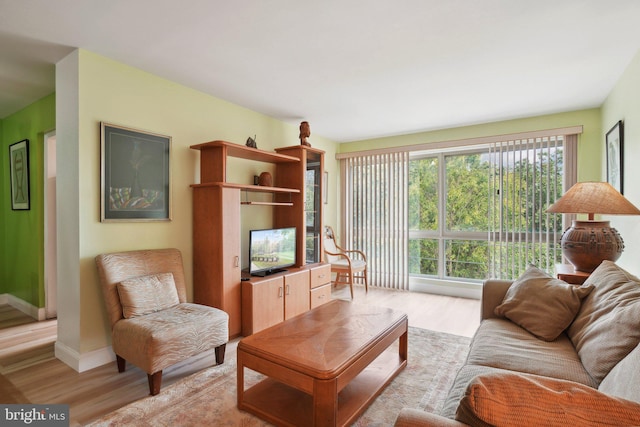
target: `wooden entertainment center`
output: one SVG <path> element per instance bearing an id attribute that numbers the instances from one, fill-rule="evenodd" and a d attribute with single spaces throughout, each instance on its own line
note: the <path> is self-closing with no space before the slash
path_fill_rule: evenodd
<path id="1" fill-rule="evenodd" d="M 229 333 L 231 337 L 250 334 L 299 313 L 330 299 L 330 268 L 322 262 L 322 177 L 324 170 L 324 151 L 305 146 L 295 146 L 279 148 L 272 152 L 224 141 L 218 140 L 190 146 L 200 152 L 200 184 L 193 184 L 193 252 L 194 302 L 220 308 L 229 314 Z M 273 227 L 296 227 L 296 264 L 286 272 L 264 277 L 252 277 L 244 282 L 241 262 L 243 255 L 241 245 L 241 206 L 273 205 Z M 227 157 L 275 164 L 273 186 L 251 185 L 227 182 Z M 271 202 L 242 200 L 242 193 L 269 193 L 274 196 Z M 303 292 L 297 297 L 292 296 L 293 291 Z"/>

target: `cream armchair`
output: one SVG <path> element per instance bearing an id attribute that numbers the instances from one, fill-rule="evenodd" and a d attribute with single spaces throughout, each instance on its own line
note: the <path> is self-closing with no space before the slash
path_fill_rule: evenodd
<path id="1" fill-rule="evenodd" d="M 111 326 L 112 348 L 116 355 L 118 372 L 124 372 L 127 360 L 147 373 L 151 396 L 160 392 L 163 369 L 185 359 L 211 349 L 215 349 L 216 364 L 222 364 L 229 335 L 228 314 L 216 308 L 186 302 L 186 288 L 181 253 L 176 249 L 159 249 L 123 252 L 98 255 L 95 259 Z"/>

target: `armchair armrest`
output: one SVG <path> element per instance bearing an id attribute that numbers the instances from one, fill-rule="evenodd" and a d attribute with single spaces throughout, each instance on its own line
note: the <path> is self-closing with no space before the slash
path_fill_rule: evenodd
<path id="1" fill-rule="evenodd" d="M 415 409 L 403 408 L 399 414 L 393 427 L 417 427 L 421 426 L 440 427 L 461 427 L 467 425 L 458 421 L 446 418 L 438 415 Z"/>
<path id="2" fill-rule="evenodd" d="M 494 314 L 494 309 L 503 302 L 505 296 L 508 289 L 513 282 L 510 280 L 488 279 L 483 284 L 482 292 L 481 315 L 481 320 L 499 317 Z"/>

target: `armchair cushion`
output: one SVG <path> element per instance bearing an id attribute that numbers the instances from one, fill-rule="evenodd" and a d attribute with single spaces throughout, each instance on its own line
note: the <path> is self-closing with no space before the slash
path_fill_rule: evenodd
<path id="1" fill-rule="evenodd" d="M 496 315 L 506 317 L 539 338 L 548 341 L 553 341 L 570 325 L 580 308 L 582 299 L 591 292 L 593 285 L 575 286 L 558 279 L 552 278 L 543 271 L 531 265 L 509 288 L 503 301 L 495 310 Z"/>
<path id="2" fill-rule="evenodd" d="M 123 315 L 126 319 L 149 314 L 175 306 L 180 303 L 172 273 L 163 273 L 161 274 L 148 275 L 125 279 L 117 284 L 117 288 L 123 310 Z"/>
<path id="3" fill-rule="evenodd" d="M 495 425 L 534 425 L 557 426 L 577 425 L 585 426 L 622 425 L 640 425 L 640 404 L 635 402 L 610 396 L 588 386 L 569 381 L 534 375 L 504 372 L 479 375 L 470 382 L 458 408 L 456 419 L 470 425 L 484 426 Z"/>

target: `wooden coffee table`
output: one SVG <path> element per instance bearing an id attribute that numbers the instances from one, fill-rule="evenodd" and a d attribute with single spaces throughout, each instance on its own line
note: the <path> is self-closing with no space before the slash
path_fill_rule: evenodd
<path id="1" fill-rule="evenodd" d="M 239 409 L 248 411 L 276 425 L 295 426 L 341 426 L 351 424 L 381 392 L 386 385 L 407 365 L 408 325 L 406 314 L 386 308 L 367 306 L 340 300 L 335 300 L 284 322 L 242 339 L 237 346 L 237 400 Z M 243 389 L 245 368 L 264 374 L 267 378 L 247 390 Z"/>

